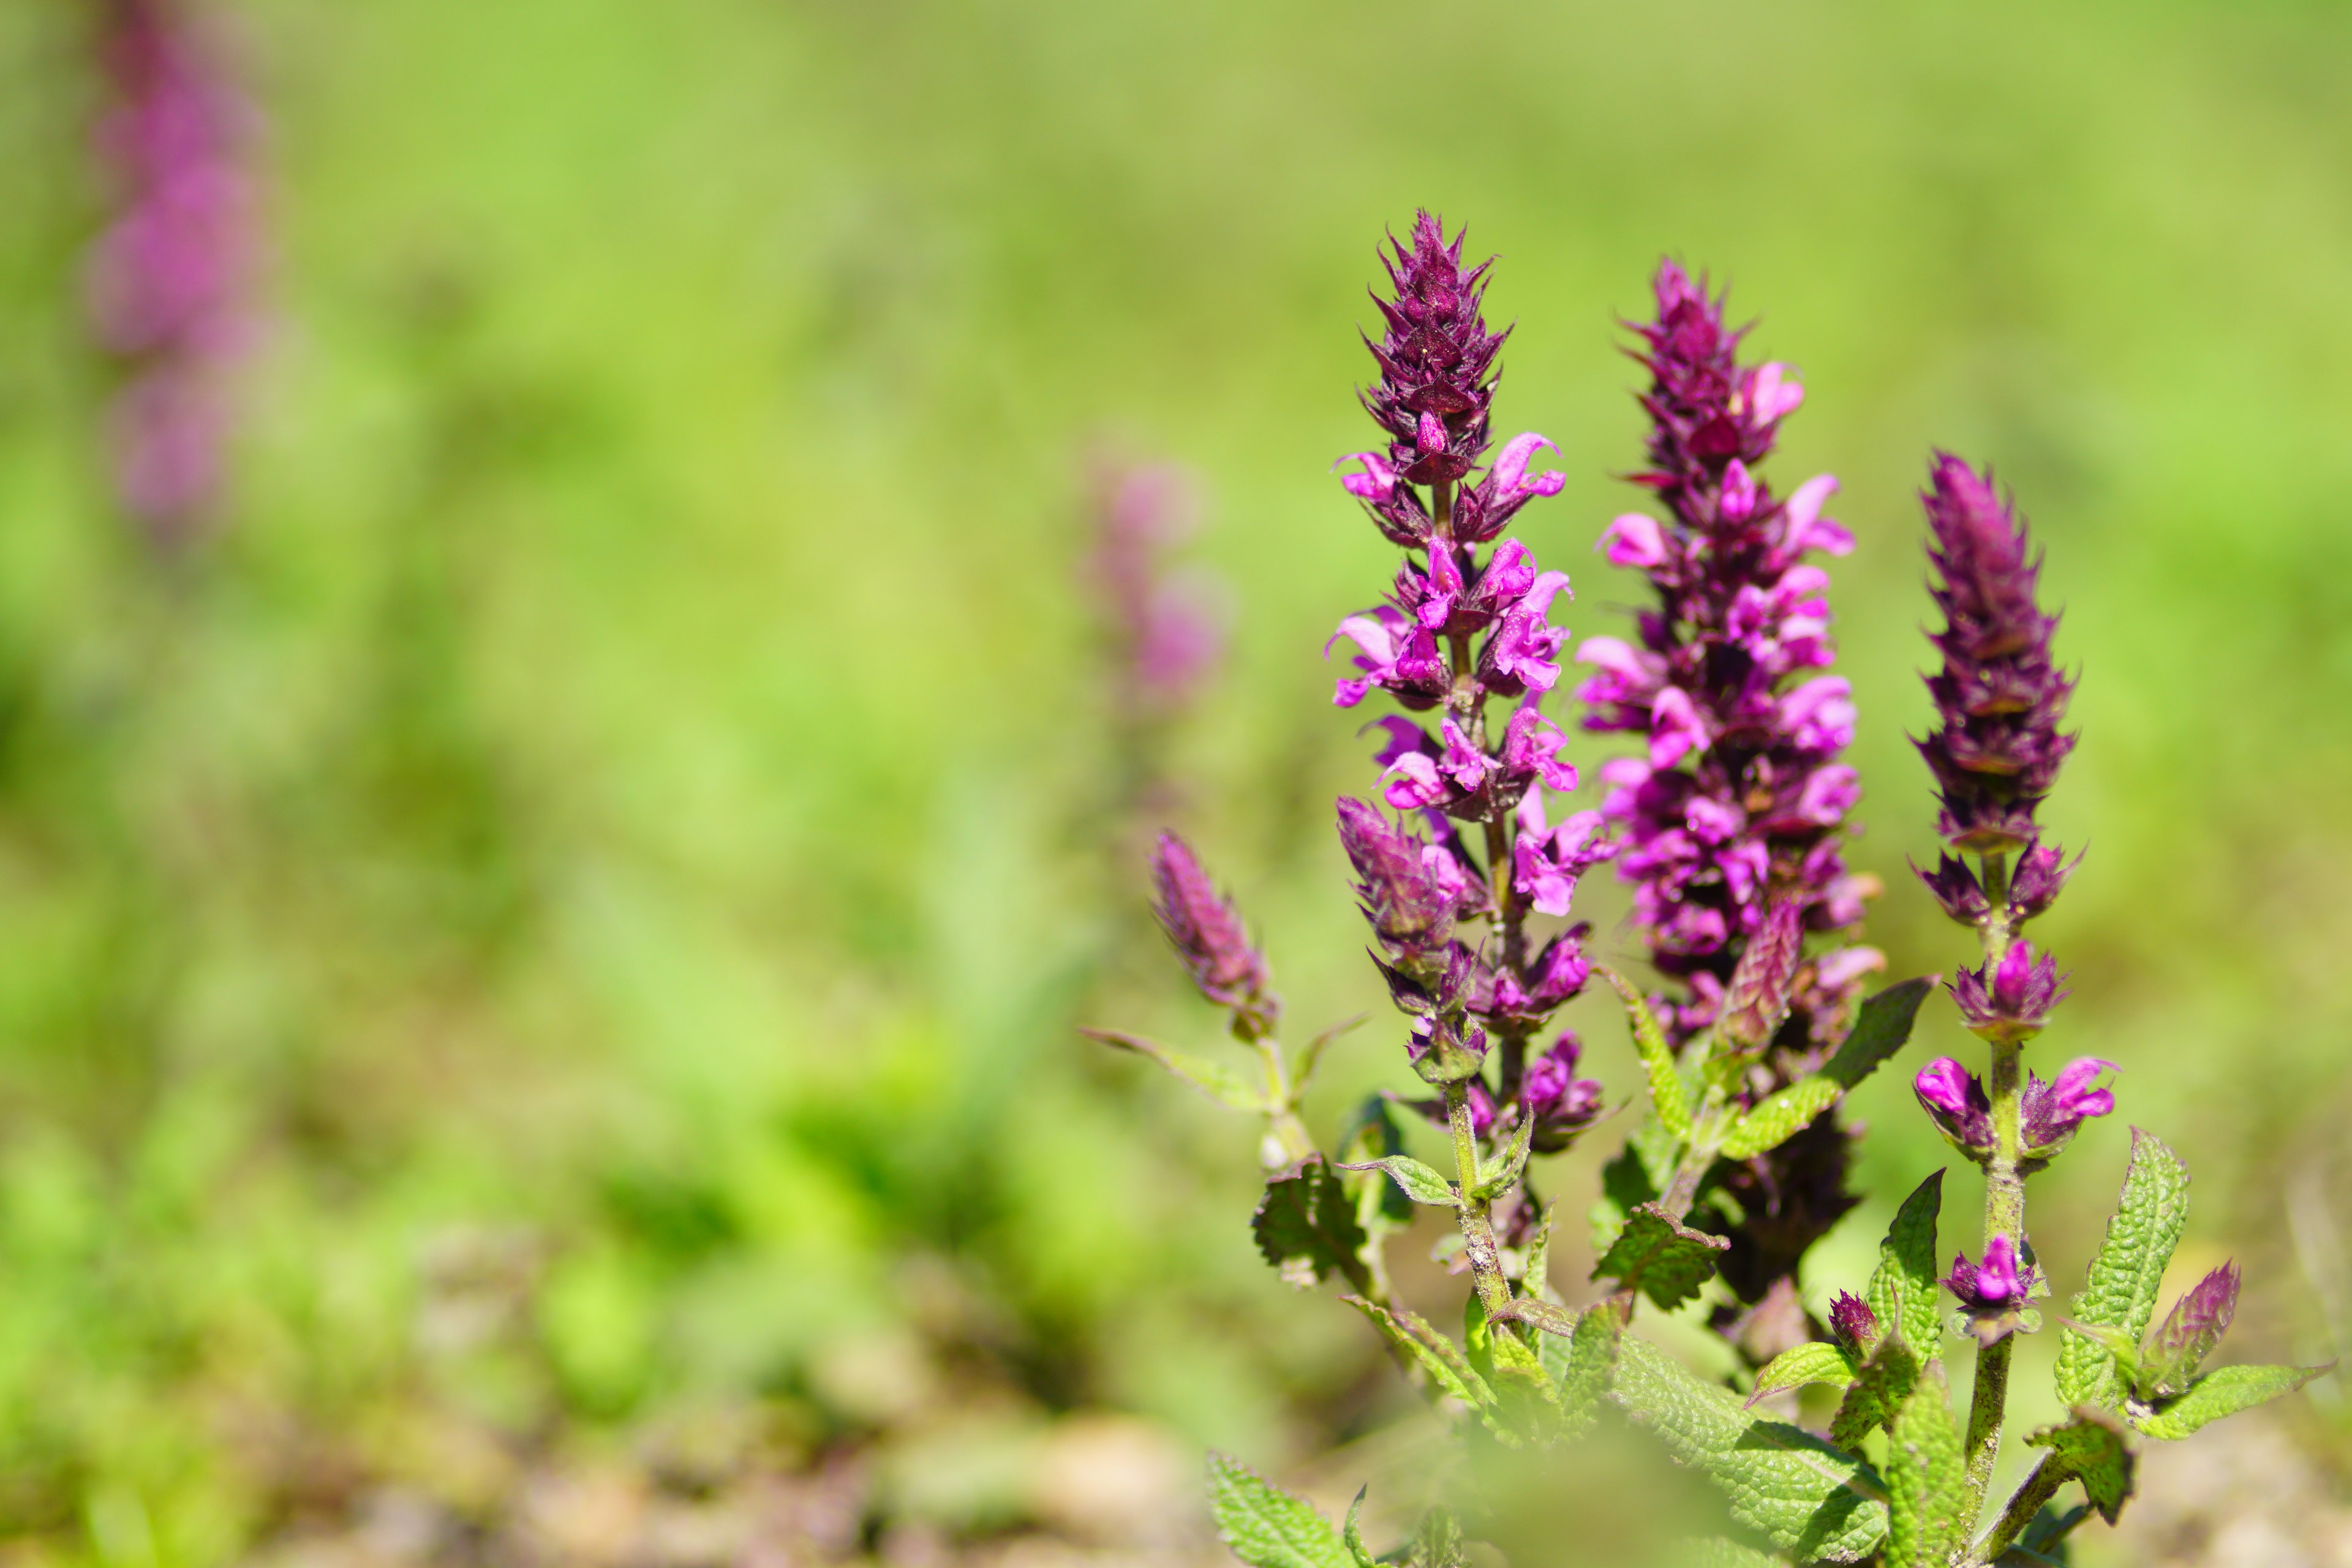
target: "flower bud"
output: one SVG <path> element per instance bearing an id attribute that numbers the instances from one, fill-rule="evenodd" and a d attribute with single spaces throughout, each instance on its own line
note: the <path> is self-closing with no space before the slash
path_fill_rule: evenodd
<path id="1" fill-rule="evenodd" d="M 1178 835 L 1162 832 L 1152 864 L 1157 897 L 1153 911 L 1202 995 L 1213 1003 L 1234 1010 L 1234 1030 L 1251 1038 L 1270 1031 L 1279 1014 L 1279 999 L 1266 990 L 1267 970 L 1263 955 L 1253 946 L 1232 901 L 1219 895 L 1191 849 Z"/>
<path id="2" fill-rule="evenodd" d="M 1951 1058 L 1941 1058 L 1928 1064 L 1915 1077 L 1915 1093 L 1941 1134 L 1958 1150 L 1981 1163 L 1995 1152 L 1995 1138 L 1989 1099 L 1980 1080 Z"/>
<path id="3" fill-rule="evenodd" d="M 1841 1292 L 1832 1300 L 1829 1313 L 1830 1325 L 1833 1335 L 1843 1349 L 1858 1359 L 1865 1359 L 1874 1352 L 1884 1331 L 1872 1309 L 1860 1299 L 1849 1292 Z"/>
<path id="4" fill-rule="evenodd" d="M 2022 1042 L 2044 1028 L 2051 1010 L 2069 994 L 2052 957 L 2036 952 L 2030 942 L 2015 941 L 1999 962 L 1959 971 L 1949 984 L 1966 1024 L 1982 1037 L 2000 1043 Z"/>
<path id="5" fill-rule="evenodd" d="M 2081 862 L 2080 855 L 2071 863 L 2064 861 L 2061 847 L 2036 844 L 2024 851 L 2011 879 L 2010 902 L 2012 918 L 2020 922 L 2041 915 L 2050 907 Z"/>
<path id="6" fill-rule="evenodd" d="M 1759 928 L 1751 937 L 1732 976 L 1719 1026 L 1726 1039 L 1743 1053 L 1761 1050 L 1789 1015 L 1801 948 L 1802 908 L 1796 900 L 1783 900 L 1769 907 Z"/>
<path id="7" fill-rule="evenodd" d="M 2119 1070 L 2113 1062 L 2085 1057 L 2071 1062 L 2048 1084 L 2030 1072 L 2020 1103 L 2021 1153 L 2030 1160 L 2047 1160 L 2066 1145 L 2084 1120 L 2111 1113 L 2116 1104 L 2110 1090 L 2095 1086 L 2101 1074 Z"/>

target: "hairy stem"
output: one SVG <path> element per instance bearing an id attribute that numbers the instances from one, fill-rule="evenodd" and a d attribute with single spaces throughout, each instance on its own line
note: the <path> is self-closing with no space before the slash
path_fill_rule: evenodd
<path id="1" fill-rule="evenodd" d="M 1316 1152 L 1316 1144 L 1297 1113 L 1297 1093 L 1293 1089 L 1283 1052 L 1278 1043 L 1270 1037 L 1257 1037 L 1254 1042 L 1260 1057 L 1266 1091 L 1266 1118 L 1270 1137 L 1282 1157 L 1278 1163 L 1287 1165 Z"/>
<path id="2" fill-rule="evenodd" d="M 2044 1504 L 2050 1500 L 2069 1478 L 2045 1456 L 2011 1496 L 2000 1517 L 1973 1547 L 1969 1560 L 1975 1563 L 1991 1563 L 1999 1559 L 2027 1528 Z"/>
<path id="3" fill-rule="evenodd" d="M 1502 1270 L 1499 1252 L 1492 1228 L 1490 1203 L 1473 1195 L 1479 1180 L 1479 1161 L 1465 1084 L 1454 1082 L 1444 1086 L 1449 1127 L 1454 1149 L 1461 1200 L 1460 1223 L 1478 1295 L 1490 1319 L 1498 1316 L 1510 1300 L 1510 1289 Z"/>
<path id="4" fill-rule="evenodd" d="M 2025 1195 L 2021 1163 L 2021 1044 L 1993 1041 L 1988 1086 L 1995 1139 L 1994 1155 L 1987 1165 L 1983 1241 L 1989 1246 L 1995 1237 L 2006 1237 L 2023 1258 Z M 1979 1351 L 1965 1444 L 1967 1516 L 1973 1521 L 1980 1513 L 1999 1458 L 2015 1335 L 2011 1333 Z M 1982 927 L 1982 947 L 1988 963 L 1998 963 L 2014 938 L 2007 914 L 2006 858 L 1996 853 L 1981 858 L 1982 882 L 1995 912 Z"/>

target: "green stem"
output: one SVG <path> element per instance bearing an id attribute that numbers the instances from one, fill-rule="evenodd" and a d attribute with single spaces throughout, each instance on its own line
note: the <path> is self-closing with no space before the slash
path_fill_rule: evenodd
<path id="1" fill-rule="evenodd" d="M 2025 1201 L 2020 1117 L 2021 1044 L 1991 1042 L 1988 1088 L 1995 1141 L 1994 1153 L 1987 1164 L 1983 1238 L 1988 1247 L 1995 1237 L 2006 1237 L 2016 1250 L 2021 1271 L 2025 1234 Z M 1965 1445 L 1966 1516 L 1972 1521 L 1980 1514 L 1999 1458 L 2015 1336 L 2014 1332 L 1979 1351 Z M 1995 912 L 1981 928 L 1982 946 L 1988 966 L 1998 963 L 2014 939 L 2007 912 L 2006 858 L 1990 853 L 1981 860 L 1983 886 Z"/>
<path id="2" fill-rule="evenodd" d="M 1261 1058 L 1266 1094 L 1265 1116 L 1270 1132 L 1282 1155 L 1281 1164 L 1289 1164 L 1317 1152 L 1315 1143 L 1297 1112 L 1297 1094 L 1291 1084 L 1280 1044 L 1269 1037 L 1258 1037 L 1253 1040 Z"/>
<path id="3" fill-rule="evenodd" d="M 1685 1218 L 1696 1199 L 1699 1185 L 1716 1160 L 1717 1123 L 1728 1097 L 1726 1087 L 1718 1083 L 1710 1083 L 1694 1120 L 1693 1140 L 1685 1147 L 1660 1205 L 1677 1224 Z"/>
<path id="4" fill-rule="evenodd" d="M 2045 1455 L 2013 1494 L 1997 1521 L 1976 1544 L 1971 1552 L 1969 1562 L 1981 1564 L 1996 1562 L 2028 1527 L 2042 1507 L 2054 1496 L 2069 1477 Z"/>
<path id="5" fill-rule="evenodd" d="M 1478 1155 L 1465 1085 L 1458 1081 L 1444 1086 L 1449 1124 L 1454 1149 L 1461 1201 L 1460 1224 L 1479 1298 L 1490 1319 L 1497 1319 L 1510 1300 L 1510 1289 L 1502 1270 L 1499 1253 L 1492 1227 L 1490 1203 L 1473 1195 L 1478 1182 Z M 1505 1331 L 1498 1322 L 1496 1331 Z"/>

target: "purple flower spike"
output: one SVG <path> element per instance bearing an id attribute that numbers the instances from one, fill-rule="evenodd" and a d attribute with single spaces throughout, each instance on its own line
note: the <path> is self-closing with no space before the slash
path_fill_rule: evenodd
<path id="1" fill-rule="evenodd" d="M 1874 1351 L 1883 1331 L 1875 1314 L 1866 1303 L 1849 1292 L 1841 1292 L 1833 1299 L 1829 1312 L 1830 1326 L 1836 1339 L 1850 1353 L 1865 1358 Z"/>
<path id="2" fill-rule="evenodd" d="M 1396 296 L 1393 301 L 1372 296 L 1385 323 L 1384 336 L 1370 347 L 1382 374 L 1362 395 L 1364 405 L 1391 438 L 1387 462 L 1411 485 L 1459 481 L 1475 467 L 1488 444 L 1488 420 L 1497 354 L 1507 333 L 1487 332 L 1479 310 L 1491 261 L 1465 269 L 1460 233 L 1449 244 L 1437 219 L 1425 211 L 1418 214 L 1408 244 L 1393 243 L 1384 259 Z M 1415 543 L 1427 535 L 1427 522 L 1388 517 L 1374 510 L 1385 531 Z M 1528 450 L 1521 448 L 1515 466 L 1523 474 Z"/>
<path id="3" fill-rule="evenodd" d="M 1118 679 L 1117 699 L 1122 717 L 1134 721 L 1166 720 L 1185 709 L 1213 671 L 1222 653 L 1223 630 L 1217 600 L 1222 584 L 1202 574 L 1172 571 L 1167 556 L 1191 531 L 1198 508 L 1198 488 L 1189 471 L 1171 464 L 1105 464 L 1094 478 L 1095 548 L 1091 564 L 1094 585 L 1105 603 Z"/>
<path id="4" fill-rule="evenodd" d="M 1249 1038 L 1270 1032 L 1279 1013 L 1279 999 L 1266 990 L 1268 976 L 1265 959 L 1250 942 L 1234 903 L 1220 895 L 1187 844 L 1174 833 L 1161 833 L 1154 858 L 1155 912 L 1171 942 L 1204 997 L 1234 1012 L 1234 1030 Z"/>
<path id="5" fill-rule="evenodd" d="M 2026 1157 L 2044 1161 L 2064 1147 L 2085 1120 L 2112 1113 L 2116 1104 L 2112 1091 L 2095 1085 L 2102 1075 L 2119 1070 L 2114 1063 L 2099 1058 L 2082 1058 L 2069 1064 L 2048 1084 L 2031 1072 L 2021 1098 L 2021 1137 Z"/>
<path id="6" fill-rule="evenodd" d="M 1952 1058 L 1940 1058 L 1923 1068 L 1914 1079 L 1915 1093 L 1944 1137 L 1958 1150 L 1981 1163 L 1995 1152 L 1995 1135 L 1990 1116 L 1990 1103 L 1980 1080 Z"/>
<path id="7" fill-rule="evenodd" d="M 1575 1137 L 1601 1117 L 1602 1090 L 1599 1082 L 1574 1076 L 1580 1055 L 1580 1046 L 1573 1032 L 1563 1032 L 1548 1052 L 1528 1063 L 1520 1091 L 1521 1112 L 1534 1121 L 1530 1147 L 1538 1153 L 1554 1153 L 1568 1148 Z"/>
<path id="8" fill-rule="evenodd" d="M 1939 715 L 1939 728 L 1917 744 L 1942 790 L 1941 833 L 1957 849 L 1997 854 L 2024 848 L 2037 837 L 2034 814 L 2075 741 L 2060 728 L 2073 683 L 2053 662 L 2050 645 L 2058 619 L 2043 614 L 2035 599 L 2039 561 L 2029 558 L 2026 527 L 1992 487 L 1990 471 L 1980 476 L 1955 457 L 1938 454 L 1924 500 L 1932 532 L 1933 594 L 1948 622 L 1934 640 L 1943 656 L 1942 670 L 1927 681 Z"/>
<path id="9" fill-rule="evenodd" d="M 1445 972 L 1454 922 L 1485 908 L 1484 887 L 1464 868 L 1452 842 L 1429 843 L 1391 824 L 1379 811 L 1362 801 L 1343 797 L 1337 803 L 1340 839 L 1360 879 L 1356 887 L 1363 911 L 1392 963 L 1409 974 L 1423 980 Z"/>
<path id="10" fill-rule="evenodd" d="M 1984 1038 L 2003 1043 L 2020 1043 L 2043 1028 L 2053 1007 L 2068 994 L 2053 957 L 2037 952 L 2029 942 L 2015 941 L 2000 960 L 1973 970 L 1962 968 L 1949 984 L 1965 1023 Z"/>

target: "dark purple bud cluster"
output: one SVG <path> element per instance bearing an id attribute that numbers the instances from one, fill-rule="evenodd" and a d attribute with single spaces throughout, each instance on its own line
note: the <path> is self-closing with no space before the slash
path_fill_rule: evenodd
<path id="1" fill-rule="evenodd" d="M 173 0 L 119 0 L 110 6 L 100 45 L 112 98 L 96 130 L 99 151 L 118 182 L 118 210 L 92 248 L 86 275 L 91 315 L 100 342 L 128 370 L 110 413 L 115 485 L 123 504 L 165 546 L 185 542 L 217 502 L 233 419 L 230 373 L 257 335 L 252 297 L 260 252 L 254 189 L 243 159 L 255 118 L 192 17 Z"/>
<path id="2" fill-rule="evenodd" d="M 1805 931 L 1840 933 L 1860 921 L 1867 883 L 1847 874 L 1840 851 L 1845 815 L 1858 797 L 1855 771 L 1839 759 L 1852 739 L 1855 713 L 1843 679 L 1809 673 L 1832 662 L 1826 574 L 1805 557 L 1848 552 L 1852 537 L 1821 511 L 1837 481 L 1821 475 L 1781 500 L 1755 470 L 1773 449 L 1780 421 L 1801 404 L 1803 391 L 1782 365 L 1738 363 L 1739 331 L 1725 326 L 1721 304 L 1669 261 L 1656 274 L 1656 320 L 1638 328 L 1653 384 L 1642 401 L 1651 418 L 1648 469 L 1634 478 L 1655 493 L 1668 517 L 1628 513 L 1612 523 L 1604 541 L 1611 562 L 1645 573 L 1658 602 L 1638 618 L 1638 639 L 1586 638 L 1577 658 L 1599 669 L 1580 689 L 1588 728 L 1642 735 L 1646 753 L 1606 763 L 1604 814 L 1628 829 L 1619 876 L 1634 886 L 1635 911 L 1660 970 L 1686 985 L 1665 1021 L 1678 1040 L 1712 1023 L 1739 955 L 1774 903 L 1792 902 Z M 1845 1006 L 1878 955 L 1866 949 L 1842 949 L 1815 961 L 1797 1007 L 1817 1045 L 1843 1032 Z"/>
<path id="3" fill-rule="evenodd" d="M 1155 912 L 1172 947 L 1206 1000 L 1232 1010 L 1234 1034 L 1249 1040 L 1271 1034 L 1280 1012 L 1280 999 L 1268 989 L 1268 969 L 1261 952 L 1253 944 L 1231 900 L 1220 895 L 1187 844 L 1174 833 L 1161 833 L 1154 858 Z"/>
<path id="4" fill-rule="evenodd" d="M 1971 1263 L 1964 1253 L 1956 1255 L 1952 1272 L 1942 1283 L 1956 1299 L 1970 1330 L 1981 1344 L 1990 1344 L 2020 1327 L 2021 1315 L 2042 1284 L 2040 1270 L 2021 1258 L 2017 1245 L 2006 1235 L 1995 1235 L 1987 1239 L 1981 1263 Z"/>
<path id="5" fill-rule="evenodd" d="M 2020 1154 L 2030 1165 L 2044 1162 L 2063 1149 L 2087 1119 L 2110 1114 L 2116 1105 L 2112 1092 L 2097 1084 L 2102 1075 L 2118 1070 L 2112 1061 L 2084 1057 L 2069 1063 L 2050 1083 L 2029 1072 L 2020 1097 Z M 1956 1148 L 1981 1164 L 1992 1158 L 1997 1149 L 1991 1106 L 1982 1080 L 1951 1058 L 1941 1058 L 1928 1064 L 1914 1078 L 1915 1093 L 1941 1134 Z"/>
<path id="6" fill-rule="evenodd" d="M 1599 1090 L 1573 1075 L 1573 1038 L 1530 1060 L 1527 1043 L 1587 981 L 1580 924 L 1538 943 L 1525 927 L 1530 915 L 1568 916 L 1580 874 L 1614 852 L 1595 813 L 1549 819 L 1544 792 L 1576 789 L 1579 773 L 1560 755 L 1566 737 L 1538 706 L 1557 682 L 1565 633 L 1549 623 L 1550 607 L 1569 595 L 1566 574 L 1541 570 L 1523 542 L 1497 537 L 1528 501 L 1559 491 L 1564 475 L 1528 468 L 1547 440 L 1530 433 L 1505 442 L 1487 463 L 1491 404 L 1502 333 L 1488 331 L 1480 310 L 1491 262 L 1465 268 L 1461 240 L 1423 212 L 1409 238 L 1383 255 L 1394 297 L 1377 298 L 1385 332 L 1370 345 L 1381 375 L 1361 399 L 1388 438 L 1385 447 L 1356 454 L 1343 487 L 1361 502 L 1385 537 L 1407 550 L 1385 604 L 1344 618 L 1331 641 L 1352 644 L 1356 674 L 1337 681 L 1335 704 L 1351 708 L 1378 689 L 1411 713 L 1436 712 L 1433 724 L 1394 714 L 1380 720 L 1381 797 L 1399 820 L 1358 799 L 1339 802 L 1339 831 L 1394 1001 L 1414 1019 L 1408 1054 L 1429 1081 L 1463 1084 L 1482 1131 L 1522 1114 L 1538 1119 L 1539 1147 L 1560 1142 L 1591 1119 Z M 1489 929 L 1475 944 L 1456 938 L 1457 923 L 1483 917 Z M 1468 1076 L 1486 1072 L 1491 1042 L 1500 1046 L 1496 1083 Z M 1513 707 L 1492 723 L 1487 706 L 1497 698 Z"/>
<path id="7" fill-rule="evenodd" d="M 1927 681 L 1940 717 L 1937 730 L 1917 744 L 1940 785 L 1943 810 L 1938 830 L 1954 847 L 1980 854 L 2013 852 L 2033 845 L 2039 833 L 2033 816 L 2076 738 L 2059 730 L 2074 683 L 2052 662 L 2051 641 L 2058 618 L 2042 613 L 2035 598 L 2040 560 L 2030 559 L 2026 527 L 1995 490 L 1989 472 L 1979 475 L 1957 458 L 1939 453 L 1924 499 L 1933 535 L 1931 591 L 1948 623 L 1933 640 L 1943 656 L 1943 668 Z"/>
<path id="8" fill-rule="evenodd" d="M 2068 994 L 2053 959 L 2021 938 L 2012 942 L 2001 958 L 1973 969 L 1961 968 L 1950 984 L 1964 1021 L 1983 1037 L 2006 1043 L 2022 1042 L 2044 1027 L 2054 1006 Z"/>

